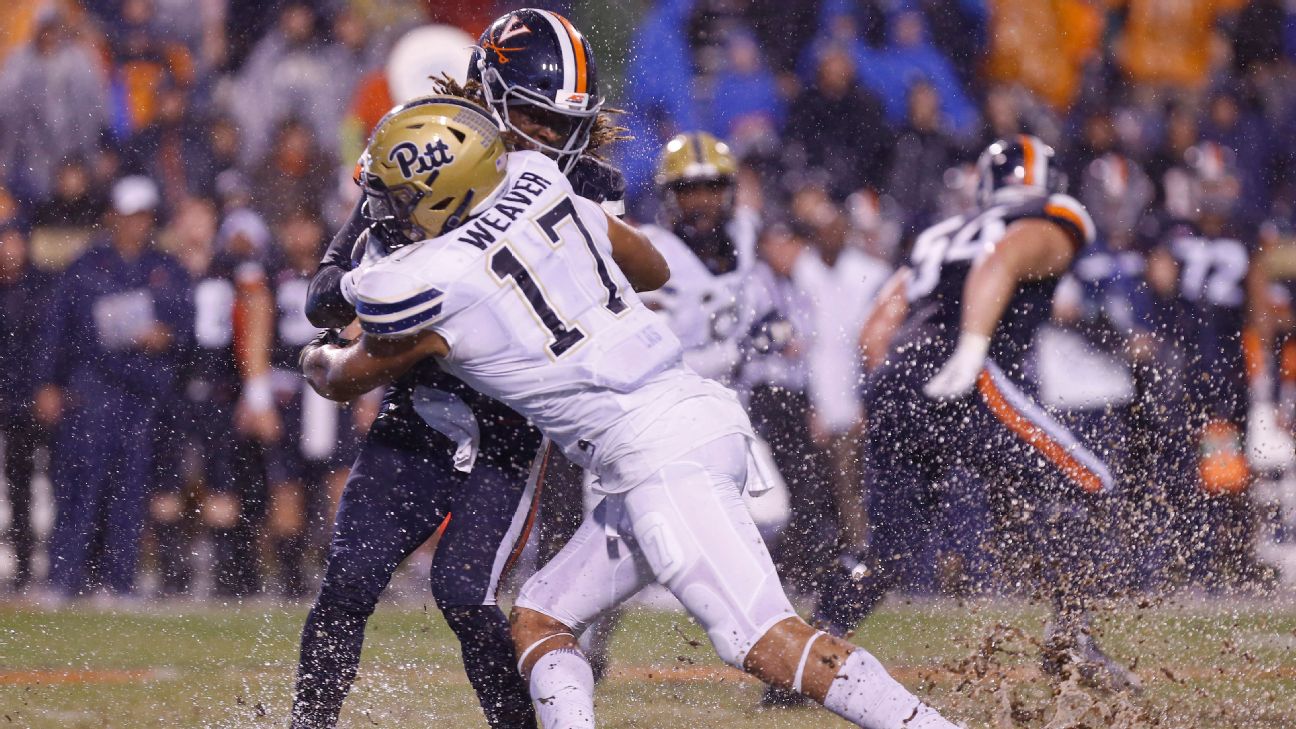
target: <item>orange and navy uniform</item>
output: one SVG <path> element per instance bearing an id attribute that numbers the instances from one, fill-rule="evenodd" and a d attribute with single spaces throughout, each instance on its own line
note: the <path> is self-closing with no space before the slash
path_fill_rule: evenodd
<path id="1" fill-rule="evenodd" d="M 1086 493 L 1106 492 L 1114 486 L 1110 470 L 1064 426 L 1036 403 L 1027 365 L 1031 344 L 1039 327 L 1049 319 L 1058 277 L 1019 283 L 992 338 L 989 357 L 972 393 L 952 403 L 938 403 L 924 396 L 922 387 L 953 353 L 960 335 L 964 288 L 972 266 L 1017 220 L 1040 219 L 1056 224 L 1074 241 L 1076 251 L 1094 239 L 1094 226 L 1083 206 L 1069 195 L 1053 194 L 988 207 L 935 224 L 916 239 L 909 285 L 910 312 L 896 336 L 886 363 L 875 374 L 868 390 L 870 421 L 869 446 L 878 452 L 873 460 L 900 468 L 919 459 L 928 475 L 943 476 L 946 464 L 968 464 L 987 484 L 1002 482 L 1005 476 L 1022 486 L 1053 483 Z M 897 438 L 896 427 L 904 434 L 903 454 L 887 443 Z"/>

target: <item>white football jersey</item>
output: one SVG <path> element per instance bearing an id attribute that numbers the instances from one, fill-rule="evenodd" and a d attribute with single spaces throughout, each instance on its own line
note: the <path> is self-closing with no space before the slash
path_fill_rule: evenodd
<path id="1" fill-rule="evenodd" d="M 773 312 L 774 307 L 763 287 L 751 285 L 757 269 L 766 265 L 758 260 L 756 251 L 757 219 L 751 211 L 740 208 L 725 229 L 735 249 L 735 270 L 719 274 L 713 273 L 690 247 L 673 232 L 652 224 L 641 228 L 669 263 L 671 278 L 660 290 L 643 294 L 645 303 L 666 317 L 672 330 L 683 344 L 685 362 L 701 375 L 731 386 L 737 381 L 743 363 L 754 354 L 751 345 L 752 330 Z"/>
<path id="2" fill-rule="evenodd" d="M 637 433 L 674 405 L 691 398 L 726 390 L 697 376 L 682 364 L 682 346 L 663 318 L 646 308 L 612 258 L 607 216 L 596 203 L 576 195 L 554 162 L 535 151 L 509 153 L 505 189 L 490 207 L 447 235 L 410 245 L 352 271 L 343 280 L 343 291 L 355 306 L 364 331 L 371 336 L 401 336 L 432 328 L 449 342 L 450 353 L 440 365 L 476 389 L 507 404 L 528 418 L 578 463 L 600 476 L 625 473 L 624 465 L 609 465 L 619 458 L 645 462 L 642 445 L 635 443 Z M 711 431 L 743 432 L 728 422 L 714 427 L 706 423 L 679 437 L 696 444 Z"/>

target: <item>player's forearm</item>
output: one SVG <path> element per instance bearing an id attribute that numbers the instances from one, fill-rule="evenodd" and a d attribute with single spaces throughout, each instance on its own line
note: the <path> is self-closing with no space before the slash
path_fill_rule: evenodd
<path id="1" fill-rule="evenodd" d="M 876 368 L 884 362 L 895 334 L 908 313 L 907 284 L 910 273 L 909 268 L 900 268 L 884 285 L 874 307 L 861 330 L 860 347 L 866 367 L 871 370 Z"/>
<path id="2" fill-rule="evenodd" d="M 960 334 L 991 338 L 1004 312 L 1019 283 L 1018 273 L 1012 260 L 1005 256 L 992 254 L 978 261 L 972 268 L 965 283 L 961 319 Z"/>
<path id="3" fill-rule="evenodd" d="M 350 267 L 352 251 L 356 240 L 368 225 L 368 220 L 364 217 L 361 202 L 357 202 L 348 220 L 334 237 L 324 255 L 319 268 L 310 282 L 305 310 L 307 317 L 313 325 L 322 328 L 343 328 L 355 318 L 354 308 L 343 296 L 340 283 L 343 276 Z"/>
<path id="4" fill-rule="evenodd" d="M 340 402 L 347 402 L 397 379 L 430 353 L 412 341 L 405 346 L 377 341 L 369 337 L 364 337 L 348 346 L 328 345 L 314 346 L 302 356 L 303 373 L 313 389 L 323 397 Z"/>

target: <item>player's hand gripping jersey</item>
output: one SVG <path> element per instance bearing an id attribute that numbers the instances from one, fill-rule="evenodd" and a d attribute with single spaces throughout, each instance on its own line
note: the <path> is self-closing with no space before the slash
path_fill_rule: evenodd
<path id="1" fill-rule="evenodd" d="M 605 214 L 597 204 L 576 195 L 553 161 L 536 152 L 509 153 L 504 190 L 491 208 L 444 236 L 412 244 L 346 275 L 342 290 L 355 305 L 363 328 L 369 335 L 399 337 L 430 329 L 443 336 L 451 349 L 441 366 L 479 391 L 508 403 L 553 439 L 575 462 L 594 471 L 606 492 L 628 488 L 650 474 L 656 458 L 686 452 L 692 445 L 726 433 L 749 433 L 749 427 L 733 394 L 683 368 L 681 344 L 662 318 L 646 308 L 612 258 Z M 736 416 L 707 418 L 653 442 L 642 442 L 639 432 L 668 409 L 686 399 L 718 392 L 732 405 Z"/>
<path id="2" fill-rule="evenodd" d="M 657 225 L 644 226 L 642 230 L 667 261 L 671 270 L 670 281 L 659 290 L 643 294 L 646 304 L 666 317 L 671 329 L 683 344 L 685 362 L 703 376 L 731 386 L 737 378 L 745 358 L 752 355 L 752 332 L 773 310 L 773 305 L 752 280 L 759 264 L 756 251 L 757 221 L 752 211 L 740 208 L 725 229 L 733 246 L 734 264 L 730 271 L 713 273 L 693 250 L 673 232 Z"/>
<path id="3" fill-rule="evenodd" d="M 1094 239 L 1094 225 L 1082 205 L 1067 194 L 1032 196 L 1022 202 L 993 204 L 969 213 L 949 218 L 927 229 L 916 238 L 911 257 L 912 274 L 907 287 L 911 312 L 897 340 L 916 346 L 909 351 L 934 350 L 942 360 L 954 346 L 959 334 L 965 282 L 974 263 L 992 250 L 1012 222 L 1032 218 L 1043 219 L 1057 224 L 1070 235 L 1077 251 Z M 1020 284 L 1008 305 L 992 339 L 989 357 L 1014 379 L 1020 380 L 1026 351 L 1040 326 L 1047 321 L 1051 313 L 1053 296 L 1060 276 Z"/>

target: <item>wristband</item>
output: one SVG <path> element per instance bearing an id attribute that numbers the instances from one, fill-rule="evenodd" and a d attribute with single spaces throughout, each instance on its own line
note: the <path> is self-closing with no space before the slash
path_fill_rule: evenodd
<path id="1" fill-rule="evenodd" d="M 244 381 L 243 386 L 241 400 L 244 405 L 255 412 L 263 412 L 272 408 L 274 400 L 270 374 L 263 374 L 251 377 Z"/>

